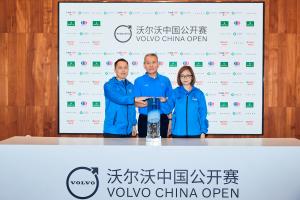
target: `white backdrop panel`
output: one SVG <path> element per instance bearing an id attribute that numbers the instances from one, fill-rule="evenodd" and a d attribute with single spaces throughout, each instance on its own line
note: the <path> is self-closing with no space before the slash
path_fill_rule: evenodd
<path id="1" fill-rule="evenodd" d="M 220 134 L 262 134 L 263 86 L 263 3 L 59 3 L 59 133 L 102 133 L 105 107 L 103 88 L 104 83 L 114 75 L 113 64 L 116 59 L 121 58 L 128 60 L 130 69 L 128 79 L 133 83 L 135 78 L 145 73 L 143 66 L 143 58 L 145 54 L 153 52 L 158 54 L 160 65 L 159 72 L 169 77 L 175 89 L 176 85 L 176 76 L 180 67 L 184 65 L 192 66 L 196 75 L 196 85 L 205 93 L 208 107 L 209 133 Z"/>

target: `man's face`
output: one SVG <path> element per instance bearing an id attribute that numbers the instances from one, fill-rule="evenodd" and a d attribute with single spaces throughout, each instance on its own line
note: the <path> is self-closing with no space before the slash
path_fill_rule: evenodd
<path id="1" fill-rule="evenodd" d="M 159 66 L 158 64 L 158 60 L 157 57 L 153 56 L 147 56 L 144 61 L 144 67 L 147 73 L 150 74 L 156 74 Z"/>
<path id="2" fill-rule="evenodd" d="M 121 61 L 119 62 L 118 62 L 115 68 L 116 77 L 119 79 L 126 79 L 126 78 L 128 74 L 129 69 L 128 68 L 128 64 L 126 62 L 122 61 Z"/>

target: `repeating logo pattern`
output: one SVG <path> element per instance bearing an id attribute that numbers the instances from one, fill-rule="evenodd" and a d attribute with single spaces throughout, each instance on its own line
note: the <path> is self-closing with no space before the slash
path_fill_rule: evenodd
<path id="1" fill-rule="evenodd" d="M 262 90 L 263 54 L 262 49 L 263 17 L 262 4 L 256 4 L 256 8 L 252 3 L 239 4 L 238 9 L 231 6 L 235 4 L 213 3 L 215 10 L 211 10 L 208 4 L 195 3 L 191 4 L 181 4 L 181 8 L 170 10 L 170 3 L 150 4 L 112 4 L 90 3 L 83 7 L 83 3 L 60 3 L 59 33 L 60 41 L 59 47 L 60 57 L 59 63 L 60 109 L 60 132 L 67 133 L 102 133 L 105 109 L 105 103 L 103 87 L 104 83 L 114 76 L 113 62 L 119 58 L 125 58 L 129 63 L 129 71 L 128 80 L 134 82 L 135 78 L 144 74 L 143 58 L 146 53 L 152 52 L 157 54 L 159 58 L 159 73 L 170 78 L 173 88 L 177 87 L 177 72 L 182 65 L 189 65 L 193 67 L 196 78 L 195 86 L 201 89 L 205 93 L 208 109 L 209 133 L 231 134 L 233 133 L 258 134 L 262 132 Z M 126 12 L 123 6 L 127 6 Z"/>

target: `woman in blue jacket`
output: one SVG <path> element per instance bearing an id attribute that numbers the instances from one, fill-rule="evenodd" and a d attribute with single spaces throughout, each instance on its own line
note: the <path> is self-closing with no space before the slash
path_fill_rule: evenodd
<path id="1" fill-rule="evenodd" d="M 135 102 L 140 103 L 144 103 L 142 98 L 134 98 L 133 91 L 133 84 L 126 79 L 129 70 L 128 67 L 128 62 L 124 59 L 119 59 L 114 63 L 115 69 L 114 69 L 116 76 L 112 78 L 104 84 L 105 107 L 104 134 L 103 132 L 104 137 L 130 137 L 136 135 L 136 124 L 137 122 L 136 117 Z"/>
<path id="2" fill-rule="evenodd" d="M 194 86 L 195 80 L 195 76 L 193 71 L 190 66 L 183 66 L 179 71 L 177 77 L 177 82 L 179 86 L 175 89 L 173 91 L 171 96 L 168 100 L 170 106 L 173 111 L 172 116 L 172 129 L 171 131 L 172 137 L 184 137 L 197 138 L 199 137 L 204 138 L 206 133 L 208 132 L 208 120 L 206 119 L 207 115 L 207 109 L 205 97 L 202 91 Z"/>

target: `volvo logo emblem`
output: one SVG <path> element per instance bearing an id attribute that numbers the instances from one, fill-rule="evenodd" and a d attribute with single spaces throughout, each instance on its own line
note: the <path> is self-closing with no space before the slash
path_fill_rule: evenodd
<path id="1" fill-rule="evenodd" d="M 91 197 L 97 192 L 99 185 L 98 172 L 98 168 L 94 167 L 90 168 L 86 167 L 79 167 L 74 169 L 68 174 L 66 182 L 66 185 L 69 192 L 72 196 L 78 199 L 87 199 Z"/>
<path id="2" fill-rule="evenodd" d="M 121 43 L 125 43 L 129 41 L 131 39 L 132 35 L 132 26 L 130 25 L 121 25 L 117 27 L 114 32 L 114 36 L 117 41 Z"/>

